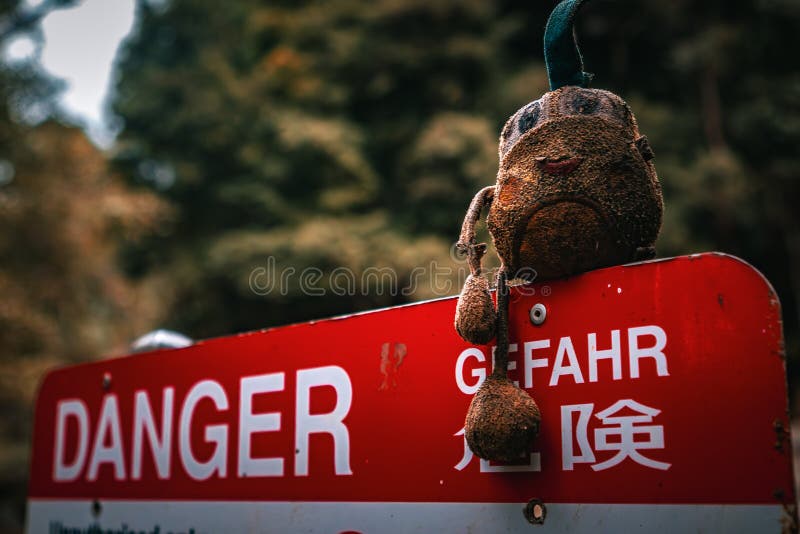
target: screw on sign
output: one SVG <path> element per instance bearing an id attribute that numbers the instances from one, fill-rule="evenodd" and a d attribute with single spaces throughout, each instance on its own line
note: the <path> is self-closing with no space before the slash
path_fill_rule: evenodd
<path id="1" fill-rule="evenodd" d="M 532 524 L 544 524 L 546 518 L 547 510 L 545 504 L 539 499 L 531 499 L 527 504 L 524 511 L 525 518 Z"/>
<path id="2" fill-rule="evenodd" d="M 533 325 L 541 325 L 545 321 L 547 312 L 546 307 L 540 303 L 536 303 L 531 309 L 529 313 L 530 319 Z"/>

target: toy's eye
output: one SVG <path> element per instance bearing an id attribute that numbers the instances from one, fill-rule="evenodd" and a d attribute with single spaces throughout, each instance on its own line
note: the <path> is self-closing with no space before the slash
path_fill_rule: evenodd
<path id="1" fill-rule="evenodd" d="M 583 92 L 583 91 L 576 94 L 571 101 L 570 106 L 573 113 L 582 114 L 592 114 L 599 108 L 599 100 L 596 94 L 589 92 Z"/>
<path id="2" fill-rule="evenodd" d="M 530 104 L 522 111 L 518 120 L 518 128 L 520 135 L 522 135 L 533 127 L 538 121 L 540 114 L 540 105 L 538 101 Z"/>

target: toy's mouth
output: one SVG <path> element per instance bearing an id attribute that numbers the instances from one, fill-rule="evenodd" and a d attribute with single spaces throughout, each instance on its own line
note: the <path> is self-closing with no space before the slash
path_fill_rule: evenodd
<path id="1" fill-rule="evenodd" d="M 516 257 L 520 278 L 527 278 L 525 271 L 530 269 L 538 279 L 557 278 L 620 262 L 620 252 L 612 220 L 596 202 L 584 197 L 569 195 L 555 195 L 532 208 L 525 224 L 517 230 Z"/>
<path id="2" fill-rule="evenodd" d="M 535 158 L 537 168 L 541 171 L 545 173 L 557 175 L 567 175 L 574 171 L 584 159 L 580 157 L 569 157 L 563 156 L 554 158 L 542 157 Z"/>

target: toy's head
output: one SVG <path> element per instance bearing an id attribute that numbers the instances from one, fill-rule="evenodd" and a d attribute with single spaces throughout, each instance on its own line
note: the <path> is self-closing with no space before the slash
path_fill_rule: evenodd
<path id="1" fill-rule="evenodd" d="M 545 54 L 551 91 L 517 111 L 507 122 L 502 132 L 499 146 L 500 164 L 497 184 L 487 223 L 498 253 L 511 276 L 542 279 L 561 277 L 596 268 L 652 257 L 654 243 L 660 229 L 663 206 L 661 192 L 653 163 L 653 153 L 645 137 L 641 135 L 631 110 L 621 98 L 608 91 L 586 88 L 591 76 L 583 71 L 582 59 L 572 33 L 573 18 L 584 0 L 564 0 L 553 10 L 545 30 Z"/>

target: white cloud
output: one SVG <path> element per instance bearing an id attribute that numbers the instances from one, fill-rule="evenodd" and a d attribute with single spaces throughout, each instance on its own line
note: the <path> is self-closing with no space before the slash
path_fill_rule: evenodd
<path id="1" fill-rule="evenodd" d="M 54 11 L 45 18 L 42 23 L 45 41 L 41 57 L 42 66 L 51 74 L 64 80 L 68 86 L 62 97 L 62 105 L 70 113 L 86 122 L 91 136 L 99 144 L 107 144 L 110 140 L 110 133 L 103 117 L 104 100 L 108 91 L 112 66 L 118 46 L 131 29 L 134 17 L 134 0 L 86 0 L 74 8 Z"/>

